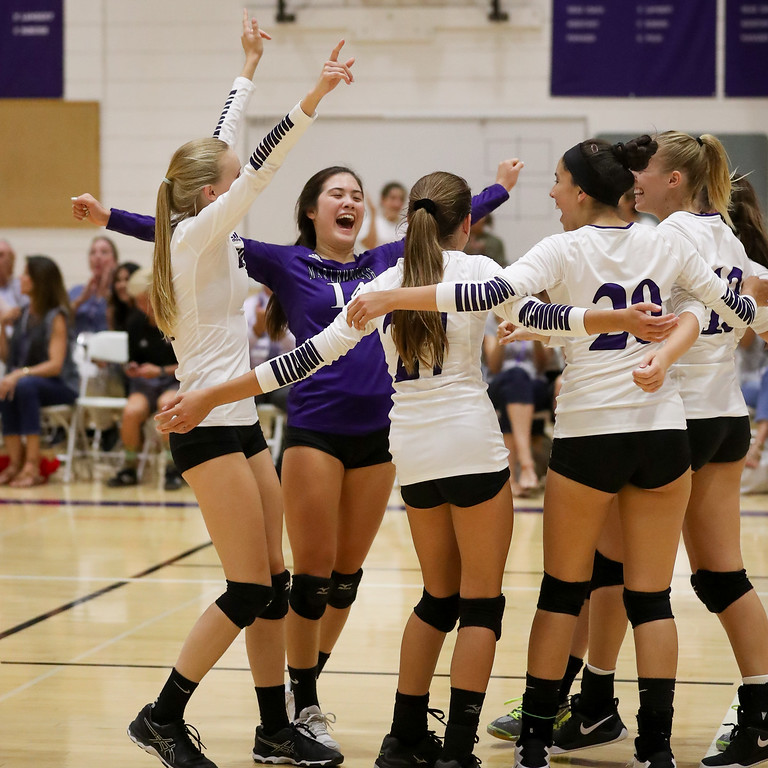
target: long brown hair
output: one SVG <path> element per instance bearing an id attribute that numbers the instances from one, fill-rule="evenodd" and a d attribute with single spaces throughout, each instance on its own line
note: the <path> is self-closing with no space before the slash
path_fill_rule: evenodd
<path id="1" fill-rule="evenodd" d="M 69 318 L 71 309 L 67 293 L 60 270 L 56 263 L 48 257 L 43 255 L 31 255 L 26 258 L 26 268 L 31 282 L 30 301 L 30 309 L 37 316 L 41 318 L 51 309 L 60 308 L 64 310 Z"/>
<path id="2" fill-rule="evenodd" d="M 664 170 L 670 172 L 677 170 L 685 173 L 688 193 L 692 201 L 696 200 L 705 186 L 711 208 L 719 213 L 729 226 L 734 226 L 729 213 L 731 193 L 731 179 L 727 154 L 723 145 L 716 137 L 710 134 L 703 134 L 697 138 L 677 131 L 666 131 L 655 137 L 659 146 L 658 155 Z"/>
<path id="3" fill-rule="evenodd" d="M 471 192 L 466 180 L 447 172 L 436 172 L 420 178 L 411 189 L 407 212 L 408 228 L 406 232 L 402 283 L 404 287 L 430 285 L 441 281 L 444 273 L 443 247 L 471 211 Z M 439 313 L 408 310 L 395 310 L 392 316 L 392 335 L 395 346 L 408 374 L 415 373 L 420 363 L 430 367 L 442 366 L 448 343 L 446 331 Z"/>
<path id="4" fill-rule="evenodd" d="M 768 235 L 760 204 L 753 186 L 746 177 L 742 177 L 734 180 L 732 190 L 732 207 L 731 216 L 736 233 L 742 243 L 749 258 L 768 269 Z"/>
<path id="5" fill-rule="evenodd" d="M 311 210 L 316 210 L 319 197 L 327 180 L 331 177 L 338 174 L 348 174 L 354 178 L 362 190 L 363 186 L 360 177 L 350 168 L 343 166 L 331 166 L 323 169 L 314 174 L 304 185 L 297 201 L 295 211 L 297 226 L 299 234 L 295 244 L 312 249 L 316 249 L 316 233 L 314 221 L 308 215 Z M 282 338 L 285 334 L 288 324 L 285 312 L 274 292 L 269 298 L 265 314 L 266 329 L 270 337 L 275 340 Z"/>
<path id="6" fill-rule="evenodd" d="M 174 153 L 163 181 L 160 185 L 157 196 L 154 255 L 153 260 L 153 278 L 150 298 L 158 328 L 168 337 L 172 336 L 176 318 L 176 300 L 173 287 L 170 246 L 174 226 L 181 220 L 197 214 L 200 193 L 206 185 L 215 184 L 221 176 L 221 160 L 230 147 L 224 142 L 214 137 L 189 141 Z"/>

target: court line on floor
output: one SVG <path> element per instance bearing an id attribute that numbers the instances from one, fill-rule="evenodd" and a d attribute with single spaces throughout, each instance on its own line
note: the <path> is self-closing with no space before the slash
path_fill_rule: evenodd
<path id="1" fill-rule="evenodd" d="M 51 666 L 58 667 L 136 669 L 171 669 L 172 665 L 88 662 L 74 661 L 70 662 L 13 660 L 15 661 L 0 661 L 1 665 L 16 666 Z M 363 677 L 367 676 L 380 677 L 398 677 L 398 671 L 345 670 L 324 670 L 322 675 Z M 713 686 L 724 687 L 733 685 L 732 681 L 682 680 L 677 679 L 675 685 L 700 686 Z M 250 672 L 250 668 L 246 666 L 224 666 L 216 665 L 210 670 L 220 672 Z M 490 679 L 501 680 L 512 680 L 525 681 L 526 675 L 514 675 L 492 674 Z M 637 678 L 616 678 L 615 683 L 624 684 L 637 684 Z M 441 678 L 450 678 L 450 672 L 436 672 L 434 677 Z"/>
<path id="2" fill-rule="evenodd" d="M 69 602 L 8 629 L 0 632 L 0 641 L 21 631 L 82 604 L 135 581 L 160 569 L 209 547 L 213 544 L 208 541 L 185 551 L 167 560 L 152 566 L 136 575 L 128 578 L 113 582 L 98 590 Z"/>

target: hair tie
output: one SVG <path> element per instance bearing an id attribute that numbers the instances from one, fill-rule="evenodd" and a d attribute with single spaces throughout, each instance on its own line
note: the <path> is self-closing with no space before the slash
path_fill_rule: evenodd
<path id="1" fill-rule="evenodd" d="M 413 204 L 413 210 L 415 211 L 423 208 L 424 209 L 433 216 L 435 216 L 437 212 L 437 207 L 434 201 L 428 198 L 423 198 L 416 200 Z"/>
<path id="2" fill-rule="evenodd" d="M 696 140 L 699 146 L 702 147 L 703 147 L 704 144 L 701 138 L 702 137 L 696 137 Z"/>
<path id="3" fill-rule="evenodd" d="M 164 183 L 170 186 L 173 183 L 167 177 L 163 177 L 163 183 Z"/>

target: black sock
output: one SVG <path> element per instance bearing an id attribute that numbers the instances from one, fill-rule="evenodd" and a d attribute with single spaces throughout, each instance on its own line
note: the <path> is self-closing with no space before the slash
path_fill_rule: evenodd
<path id="1" fill-rule="evenodd" d="M 551 746 L 554 721 L 558 708 L 559 691 L 561 680 L 553 680 L 537 678 L 527 673 L 526 678 L 526 687 L 523 695 L 522 710 L 521 735 L 531 737 L 541 741 L 547 746 Z"/>
<path id="2" fill-rule="evenodd" d="M 429 693 L 420 696 L 403 694 L 397 690 L 396 694 L 392 725 L 390 734 L 406 745 L 411 746 L 419 742 L 427 733 Z"/>
<path id="3" fill-rule="evenodd" d="M 446 727 L 442 754 L 441 759 L 446 761 L 455 760 L 462 764 L 472 754 L 478 727 L 481 709 L 486 693 L 466 690 L 452 687 L 451 692 L 448 723 Z"/>
<path id="4" fill-rule="evenodd" d="M 317 673 L 318 677 L 322 671 L 331 654 L 320 651 L 318 655 Z"/>
<path id="5" fill-rule="evenodd" d="M 606 711 L 614 707 L 614 684 L 615 674 L 596 674 L 587 666 L 584 670 L 578 709 L 589 717 L 596 718 Z"/>
<path id="6" fill-rule="evenodd" d="M 261 687 L 255 687 L 259 708 L 262 727 L 266 735 L 274 735 L 280 730 L 288 726 L 289 722 L 285 706 L 285 688 L 283 684 L 279 686 Z"/>
<path id="7" fill-rule="evenodd" d="M 310 706 L 319 706 L 316 683 L 317 675 L 317 666 L 304 669 L 298 669 L 288 666 L 288 672 L 291 683 L 291 687 L 295 697 L 295 705 L 296 715 L 298 716 L 302 710 Z"/>
<path id="8" fill-rule="evenodd" d="M 566 703 L 573 683 L 575 678 L 583 666 L 583 660 L 577 656 L 569 655 L 566 671 L 559 689 L 559 703 L 562 705 Z"/>
<path id="9" fill-rule="evenodd" d="M 768 683 L 762 684 L 745 684 L 740 686 L 738 691 L 740 710 L 739 722 L 764 730 L 768 729 Z"/>
<path id="10" fill-rule="evenodd" d="M 638 727 L 638 735 L 635 741 L 635 750 L 639 759 L 644 760 L 649 756 L 657 752 L 669 750 L 673 716 L 673 704 L 675 684 L 675 678 L 638 678 L 640 705 L 637 717 Z"/>
<path id="11" fill-rule="evenodd" d="M 159 695 L 152 710 L 152 720 L 159 724 L 167 724 L 183 719 L 184 711 L 187 704 L 198 684 L 187 679 L 174 668 Z"/>

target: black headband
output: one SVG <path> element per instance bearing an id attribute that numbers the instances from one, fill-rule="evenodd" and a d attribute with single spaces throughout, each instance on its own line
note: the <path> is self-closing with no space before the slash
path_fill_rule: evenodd
<path id="1" fill-rule="evenodd" d="M 433 216 L 435 216 L 437 212 L 437 207 L 434 201 L 428 198 L 423 198 L 416 200 L 413 204 L 413 210 L 415 211 L 423 208 L 424 209 Z"/>
<path id="2" fill-rule="evenodd" d="M 622 194 L 608 187 L 585 157 L 580 143 L 566 151 L 563 157 L 564 164 L 578 186 L 587 194 L 602 203 L 613 207 L 617 206 Z"/>

